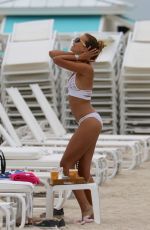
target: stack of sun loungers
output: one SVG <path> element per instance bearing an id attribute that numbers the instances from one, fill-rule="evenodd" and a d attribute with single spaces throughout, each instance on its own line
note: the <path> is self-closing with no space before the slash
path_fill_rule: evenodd
<path id="1" fill-rule="evenodd" d="M 120 130 L 121 134 L 141 134 L 150 135 L 150 28 L 150 21 L 140 21 L 135 23 L 135 26 L 132 34 L 130 34 L 128 43 L 124 58 L 122 69 L 119 81 L 120 97 Z"/>
<path id="2" fill-rule="evenodd" d="M 57 115 L 53 116 L 53 120 L 48 120 L 49 124 L 53 128 L 55 135 L 54 134 L 51 136 L 44 132 L 37 122 L 35 118 L 20 94 L 16 88 L 7 89 L 7 90 L 18 110 L 26 122 L 32 135 L 32 137 L 28 131 L 25 136 L 26 137 L 22 136 L 23 131 L 17 134 L 12 125 L 2 105 L 1 105 L 0 109 L 1 113 L 0 114 L 3 124 L 7 130 L 4 131 L 3 126 L 0 126 L 0 131 L 9 144 L 10 144 L 14 147 L 25 145 L 29 145 L 31 146 L 35 145 L 44 146 L 48 146 L 49 151 L 52 153 L 63 153 L 69 141 L 63 140 L 66 135 L 65 134 L 64 130 L 56 116 Z M 111 161 L 115 162 L 116 168 L 118 167 L 117 164 L 121 164 L 123 169 L 131 169 L 139 165 L 146 159 L 145 144 L 136 138 L 131 138 L 131 141 L 125 141 L 124 139 L 116 141 L 111 141 L 111 136 L 109 141 L 103 140 L 105 141 L 99 140 L 96 147 L 95 153 L 102 153 L 108 156 L 112 156 L 113 160 Z M 39 157 L 39 161 L 30 162 L 31 164 L 25 161 L 23 163 L 18 160 L 18 165 L 16 161 L 14 162 L 7 162 L 11 165 L 17 164 L 16 166 L 22 165 L 23 167 L 32 166 L 40 167 L 46 166 L 46 164 L 54 166 L 53 161 L 57 167 L 61 158 L 61 155 L 55 156 L 57 155 L 50 154 L 50 158 L 42 158 Z M 40 88 L 36 85 L 31 85 L 32 90 L 34 91 L 35 95 L 38 93 L 43 102 L 43 106 L 46 105 L 47 111 L 43 110 L 44 113 L 49 112 L 50 116 L 53 115 L 50 108 L 44 101 L 45 97 L 42 93 L 40 96 Z M 34 149 L 30 152 L 41 151 L 40 149 Z M 124 151 L 125 153 L 123 159 L 123 164 L 121 159 Z M 26 152 L 31 151 L 25 147 L 24 151 Z M 128 160 L 124 160 L 127 158 L 126 152 L 129 155 Z M 122 150 L 119 154 L 118 148 Z M 47 150 L 43 150 L 43 153 L 46 152 L 48 153 Z M 105 149 L 109 147 L 111 149 Z M 7 152 L 5 148 L 5 152 Z"/>
<path id="3" fill-rule="evenodd" d="M 118 77 L 120 66 L 120 62 L 121 58 L 120 52 L 122 45 L 122 33 L 116 33 L 112 34 L 110 33 L 104 33 L 100 34 L 94 34 L 97 38 L 105 40 L 107 45 L 103 50 L 101 54 L 93 65 L 95 74 L 94 75 L 94 82 L 93 89 L 92 104 L 96 111 L 100 113 L 102 117 L 104 124 L 103 132 L 113 134 L 117 133 L 117 87 L 116 82 Z M 62 71 L 62 75 L 60 79 L 61 83 L 60 85 L 61 99 L 61 120 L 65 128 L 68 132 L 72 132 L 77 126 L 77 124 L 71 113 L 68 102 L 67 95 L 67 89 L 66 87 L 68 78 L 70 73 L 67 74 L 65 71 Z M 81 36 L 78 34 L 73 34 L 70 38 L 70 45 L 66 37 L 66 44 L 64 41 L 64 49 L 68 44 L 68 49 L 71 45 L 71 40 L 76 36 Z"/>
<path id="4" fill-rule="evenodd" d="M 10 97 L 28 126 L 27 133 L 24 130 L 25 138 L 22 134 L 23 130 L 17 133 L 13 127 L 5 110 L 1 104 L 0 109 L 0 116 L 3 123 L 0 127 L 0 131 L 7 143 L 7 147 L 5 142 L 1 145 L 1 149 L 4 153 L 7 160 L 7 169 L 22 169 L 44 171 L 44 177 L 38 172 L 38 176 L 43 179 L 42 181 L 47 187 L 47 180 L 49 177 L 49 172 L 51 167 L 58 167 L 61 157 L 65 150 L 69 140 L 72 134 L 65 134 L 63 127 L 61 125 L 53 113 L 51 107 L 47 105 L 45 96 L 41 92 L 40 87 L 36 84 L 30 86 L 40 106 L 41 106 L 40 101 L 41 98 L 43 102 L 43 113 L 55 133 L 51 136 L 42 130 L 22 96 L 18 91 L 17 88 L 7 88 L 7 91 Z M 109 135 L 101 135 L 98 140 L 92 162 L 91 172 L 95 178 L 95 182 L 99 185 L 103 183 L 107 179 L 111 179 L 121 170 L 130 170 L 141 165 L 142 162 L 147 159 L 148 153 L 148 143 L 150 143 L 150 136 L 143 136 L 135 137 L 137 136 Z M 27 209 L 23 208 L 24 212 L 21 216 L 23 217 L 21 225 L 23 226 L 24 224 L 25 217 L 29 217 Z M 65 198 L 60 198 L 56 207 L 62 207 Z M 20 197 L 17 193 L 17 197 L 21 198 L 26 197 L 25 191 L 24 189 Z M 45 116 L 48 112 L 53 118 L 53 122 Z M 0 190 L 2 197 L 4 190 Z M 8 142 L 12 146 L 8 148 Z M 45 111 L 45 104 L 47 109 Z M 37 96 L 38 93 L 40 99 Z M 49 194 L 47 193 L 47 199 Z M 7 194 L 8 197 L 11 194 Z M 10 196 L 16 196 L 15 194 Z M 53 127 L 52 123 L 55 124 Z"/>
<path id="5" fill-rule="evenodd" d="M 20 116 L 14 105 L 6 93 L 6 87 L 17 87 L 22 94 L 28 105 L 31 109 L 37 120 L 41 121 L 43 118 L 43 112 L 41 111 L 37 102 L 33 96 L 29 84 L 34 83 L 38 83 L 43 91 L 46 97 L 50 103 L 56 113 L 57 113 L 57 100 L 55 87 L 55 83 L 56 71 L 55 67 L 51 61 L 48 54 L 49 50 L 54 49 L 56 42 L 56 34 L 53 29 L 54 20 L 43 20 L 39 21 L 35 21 L 31 22 L 19 23 L 15 24 L 13 31 L 8 40 L 6 49 L 2 65 L 1 79 L 2 89 L 1 97 L 11 121 L 16 127 L 25 123 Z"/>

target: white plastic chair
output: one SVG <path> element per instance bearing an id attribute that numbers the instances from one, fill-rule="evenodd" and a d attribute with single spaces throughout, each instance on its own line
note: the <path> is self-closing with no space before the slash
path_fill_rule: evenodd
<path id="1" fill-rule="evenodd" d="M 85 184 L 81 184 L 63 185 L 57 185 L 51 186 L 50 183 L 47 187 L 47 198 L 46 217 L 51 219 L 53 218 L 54 196 L 54 192 L 57 191 L 75 190 L 80 190 L 87 189 L 91 191 L 92 200 L 93 206 L 94 221 L 98 224 L 100 224 L 100 199 L 99 188 L 97 184 L 95 183 L 87 183 Z"/>

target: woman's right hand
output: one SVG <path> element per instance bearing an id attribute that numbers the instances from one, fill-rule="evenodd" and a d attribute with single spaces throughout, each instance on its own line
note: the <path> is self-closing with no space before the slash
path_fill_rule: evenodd
<path id="1" fill-rule="evenodd" d="M 82 61 L 86 61 L 90 62 L 91 61 L 93 57 L 98 56 L 99 52 L 99 49 L 93 48 L 95 49 L 90 50 L 90 46 L 87 51 L 84 52 L 79 55 L 79 59 L 77 60 Z"/>

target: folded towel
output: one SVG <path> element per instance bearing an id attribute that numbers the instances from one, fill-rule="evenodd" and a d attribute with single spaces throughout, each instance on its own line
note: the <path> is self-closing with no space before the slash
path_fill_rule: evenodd
<path id="1" fill-rule="evenodd" d="M 40 179 L 32 172 L 22 172 L 18 173 L 15 173 L 10 175 L 10 179 L 16 181 L 21 181 L 30 182 L 34 184 L 38 184 L 40 183 Z"/>

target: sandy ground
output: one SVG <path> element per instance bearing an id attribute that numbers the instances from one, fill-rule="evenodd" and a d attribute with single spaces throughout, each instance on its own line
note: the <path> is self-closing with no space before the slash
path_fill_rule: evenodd
<path id="1" fill-rule="evenodd" d="M 100 191 L 101 199 L 101 223 L 102 224 L 98 225 L 94 223 L 82 225 L 73 223 L 80 218 L 80 213 L 79 208 L 77 202 L 73 199 L 68 200 L 65 205 L 65 218 L 66 225 L 65 229 L 74 230 L 82 230 L 86 229 L 95 230 L 150 230 L 150 162 L 144 162 L 140 168 L 127 172 L 122 172 L 110 181 L 105 182 L 101 187 Z M 36 230 L 41 229 L 36 227 L 28 227 L 24 228 L 27 230 L 29 229 Z"/>

